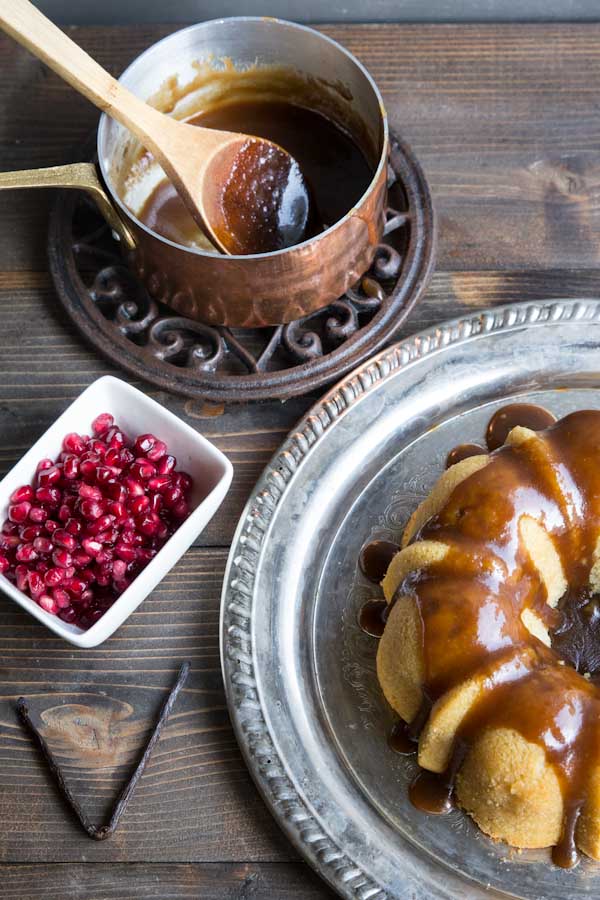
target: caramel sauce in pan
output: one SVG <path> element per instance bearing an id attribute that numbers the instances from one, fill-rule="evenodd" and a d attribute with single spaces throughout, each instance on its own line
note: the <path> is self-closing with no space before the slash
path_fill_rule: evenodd
<path id="1" fill-rule="evenodd" d="M 397 591 L 409 591 L 415 596 L 422 620 L 426 694 L 432 702 L 476 672 L 485 676 L 485 690 L 459 727 L 449 769 L 440 775 L 422 771 L 410 789 L 410 798 L 417 807 L 438 814 L 451 809 L 454 780 L 472 741 L 488 727 L 512 729 L 543 749 L 558 778 L 565 808 L 561 838 L 551 854 L 556 865 L 570 868 L 579 860 L 574 837 L 592 769 L 600 764 L 600 599 L 591 595 L 588 581 L 600 528 L 600 411 L 576 411 L 557 422 L 550 412 L 527 404 L 514 404 L 494 414 L 486 434 L 491 449 L 517 424 L 544 432 L 542 440 L 496 448 L 486 466 L 458 485 L 440 512 L 426 523 L 414 540 L 439 540 L 449 547 L 444 560 L 410 574 Z M 540 576 L 521 544 L 518 522 L 527 515 L 543 523 L 560 557 L 569 588 L 556 610 L 549 609 Z M 549 629 L 553 646 L 548 648 L 532 636 L 524 626 L 519 613 L 527 608 L 536 613 Z M 427 717 L 398 731 L 408 742 L 408 735 L 417 735 Z"/>
<path id="2" fill-rule="evenodd" d="M 523 403 L 514 403 L 501 408 L 492 416 L 486 431 L 486 443 L 489 451 L 494 451 L 503 445 L 512 428 L 519 426 L 525 427 L 535 431 L 539 431 L 551 426 L 556 422 L 556 417 L 549 411 L 538 405 Z"/>
<path id="3" fill-rule="evenodd" d="M 318 112 L 284 102 L 248 100 L 222 106 L 194 116 L 187 121 L 192 124 L 249 134 L 272 141 L 284 149 L 296 162 L 309 191 L 309 215 L 303 239 L 311 238 L 338 221 L 359 201 L 372 180 L 374 170 L 355 141 L 339 126 Z M 185 246 L 201 246 L 201 237 L 198 227 L 170 183 L 163 180 L 151 194 L 137 217 L 153 231 Z M 240 204 L 237 198 L 239 190 L 245 191 L 251 200 L 254 195 L 259 209 L 269 204 L 272 188 L 282 188 L 299 174 L 279 165 L 277 159 L 265 159 L 263 177 L 246 185 L 243 175 L 243 167 L 226 188 L 224 199 L 233 230 L 255 227 L 256 223 L 238 221 L 239 217 L 248 213 L 248 203 Z M 270 216 L 260 224 L 259 233 L 263 252 L 283 247 L 285 243 L 283 231 Z M 252 143 L 247 152 L 254 153 Z"/>

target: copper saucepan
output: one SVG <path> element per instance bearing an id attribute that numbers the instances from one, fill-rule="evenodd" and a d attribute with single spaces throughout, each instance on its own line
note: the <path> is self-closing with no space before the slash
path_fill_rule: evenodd
<path id="1" fill-rule="evenodd" d="M 127 178 L 140 147 L 123 127 L 103 114 L 98 129 L 98 168 L 88 163 L 0 175 L 0 188 L 57 186 L 82 188 L 93 195 L 103 215 L 121 241 L 131 265 L 144 282 L 150 294 L 187 317 L 231 327 L 259 327 L 293 321 L 337 299 L 369 266 L 383 231 L 387 188 L 388 124 L 380 92 L 363 66 L 341 45 L 307 27 L 275 19 L 235 17 L 192 25 L 163 39 L 138 56 L 119 80 L 136 94 L 174 116 L 183 118 L 226 99 L 283 97 L 321 111 L 350 131 L 375 169 L 373 179 L 359 202 L 338 222 L 319 235 L 296 246 L 271 253 L 245 256 L 222 256 L 208 245 L 190 249 L 153 232 L 131 211 L 140 208 L 157 179 L 151 176 L 130 185 Z"/>

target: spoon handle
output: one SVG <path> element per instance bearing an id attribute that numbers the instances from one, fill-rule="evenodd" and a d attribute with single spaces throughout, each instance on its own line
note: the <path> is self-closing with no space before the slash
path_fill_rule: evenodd
<path id="1" fill-rule="evenodd" d="M 164 124 L 164 116 L 142 101 L 125 88 L 61 30 L 38 10 L 29 0 L 0 0 L 0 27 L 7 33 L 52 69 L 63 79 L 98 107 L 133 132 L 149 150 L 154 151 L 152 134 Z"/>

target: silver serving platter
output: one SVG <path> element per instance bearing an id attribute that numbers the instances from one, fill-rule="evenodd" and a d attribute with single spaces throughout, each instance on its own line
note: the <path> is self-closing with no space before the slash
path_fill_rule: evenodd
<path id="1" fill-rule="evenodd" d="M 367 538 L 398 536 L 406 519 L 443 469 L 447 451 L 461 442 L 481 441 L 490 415 L 510 398 L 541 403 L 560 416 L 578 408 L 600 408 L 600 300 L 562 300 L 506 306 L 434 327 L 385 350 L 347 377 L 311 409 L 269 464 L 254 491 L 239 524 L 226 571 L 222 603 L 222 663 L 231 715 L 247 764 L 270 809 L 298 850 L 343 897 L 365 900 L 392 898 L 587 898 L 600 895 L 600 865 L 584 858 L 576 869 L 567 872 L 550 865 L 548 851 L 516 851 L 483 835 L 460 809 L 445 817 L 426 816 L 411 806 L 406 791 L 415 771 L 415 762 L 388 749 L 385 737 L 394 719 L 380 692 L 375 675 L 376 641 L 361 632 L 356 620 L 360 605 L 378 592 L 357 573 L 357 554 Z"/>

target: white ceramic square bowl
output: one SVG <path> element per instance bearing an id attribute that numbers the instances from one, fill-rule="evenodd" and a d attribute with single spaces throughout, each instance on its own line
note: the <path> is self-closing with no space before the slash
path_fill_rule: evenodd
<path id="1" fill-rule="evenodd" d="M 55 458 L 61 453 L 63 437 L 70 432 L 89 434 L 94 418 L 102 412 L 110 412 L 129 438 L 149 431 L 166 442 L 170 451 L 177 459 L 177 469 L 189 472 L 194 482 L 190 504 L 191 513 L 146 567 L 100 619 L 85 631 L 45 611 L 4 577 L 0 575 L 0 589 L 51 630 L 73 644 L 85 648 L 97 646 L 109 637 L 142 602 L 180 558 L 211 519 L 224 499 L 232 479 L 233 469 L 228 459 L 207 440 L 165 408 L 125 382 L 110 376 L 99 379 L 84 391 L 13 468 L 0 483 L 0 523 L 7 519 L 10 494 L 20 485 L 32 483 L 38 462 L 45 457 Z"/>

